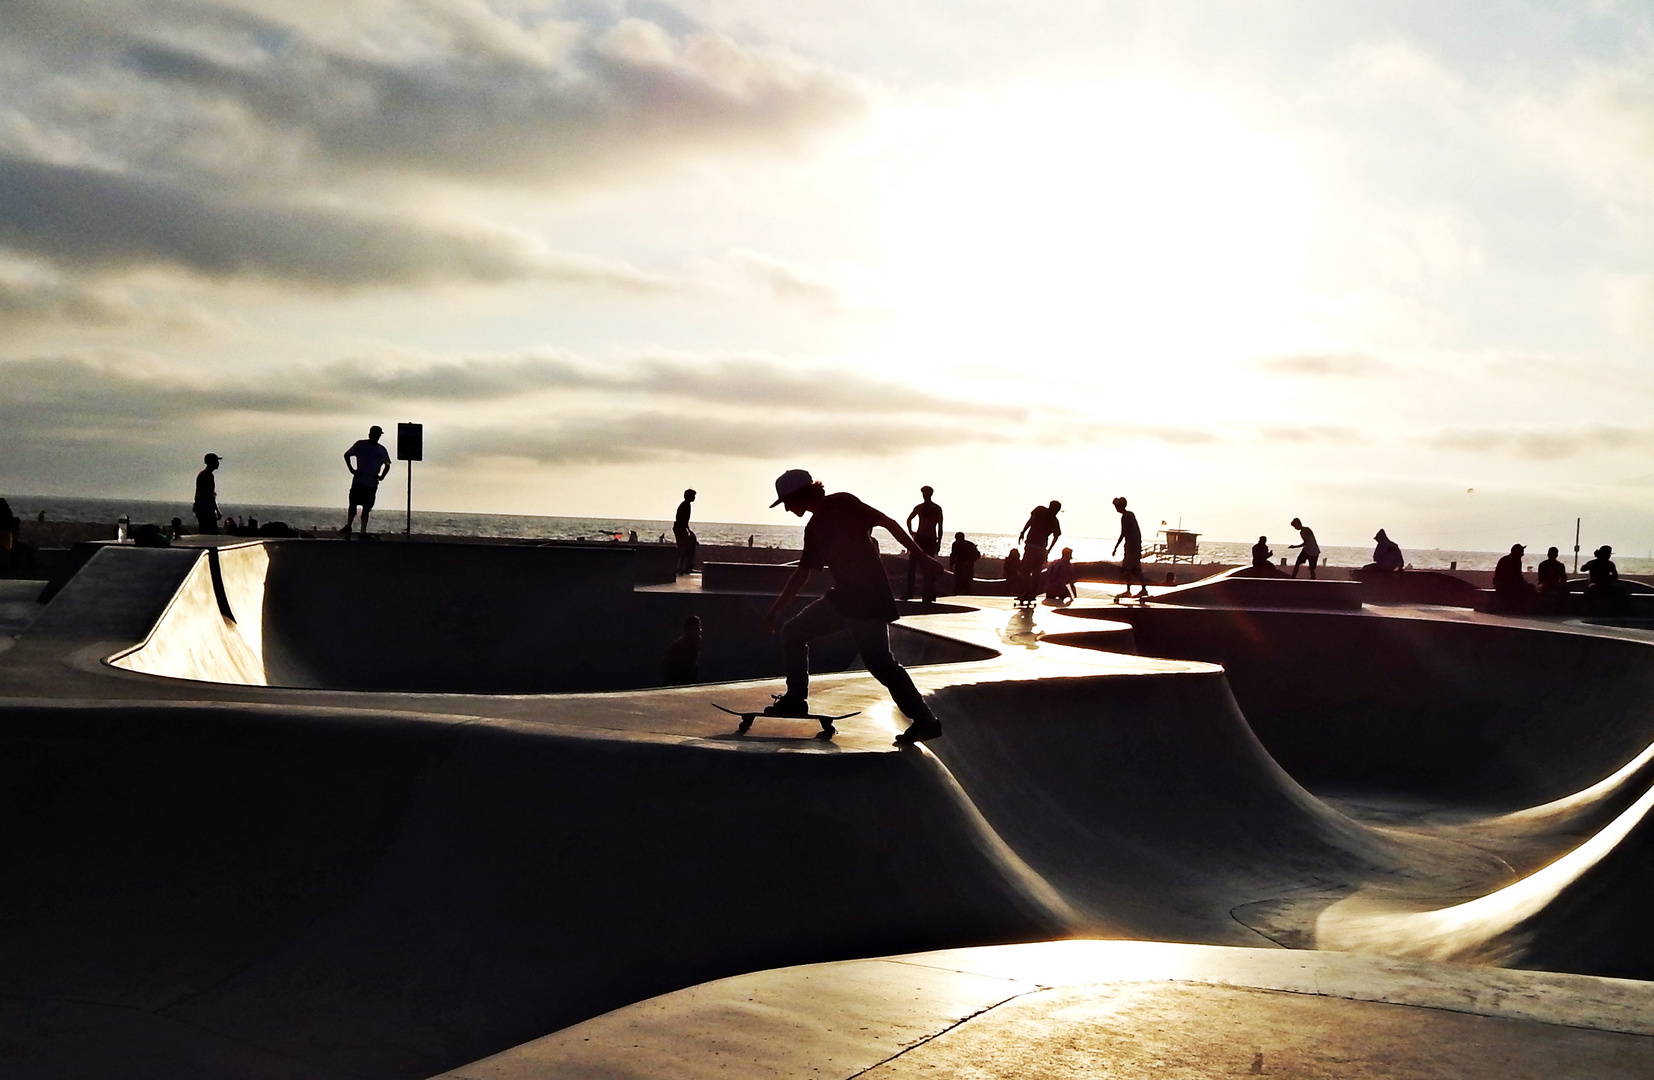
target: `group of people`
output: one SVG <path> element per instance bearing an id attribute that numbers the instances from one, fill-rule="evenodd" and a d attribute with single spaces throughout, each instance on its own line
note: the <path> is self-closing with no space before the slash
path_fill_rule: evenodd
<path id="1" fill-rule="evenodd" d="M 1545 614 L 1565 613 L 1571 608 L 1567 598 L 1570 591 L 1566 567 L 1559 557 L 1559 548 L 1549 547 L 1547 557 L 1536 566 L 1536 583 L 1528 582 L 1523 569 L 1524 545 L 1516 544 L 1496 564 L 1493 579 L 1496 611 L 1512 614 L 1534 613 Z M 1582 595 L 1583 606 L 1587 613 L 1600 615 L 1623 614 L 1627 606 L 1626 593 L 1612 558 L 1613 548 L 1604 544 L 1593 552 L 1593 558 L 1579 568 L 1588 576 Z"/>
<path id="2" fill-rule="evenodd" d="M 370 516 L 375 504 L 378 485 L 391 472 L 392 464 L 388 449 L 379 442 L 385 429 L 373 424 L 366 438 L 357 440 L 344 452 L 343 457 L 352 479 L 348 496 L 347 521 L 338 533 L 349 538 L 359 510 L 361 514 L 361 536 L 367 537 Z M 197 473 L 192 510 L 197 522 L 197 532 L 207 535 L 219 535 L 227 519 L 218 506 L 215 474 L 225 459 L 215 453 L 208 453 L 203 456 L 204 467 Z M 237 526 L 232 531 L 245 531 L 243 527 Z M 174 519 L 175 527 L 182 523 Z"/>

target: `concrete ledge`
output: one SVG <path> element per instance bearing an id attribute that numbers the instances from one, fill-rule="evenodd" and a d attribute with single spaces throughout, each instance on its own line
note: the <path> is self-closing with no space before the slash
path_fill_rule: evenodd
<path id="1" fill-rule="evenodd" d="M 1169 590 L 1155 597 L 1156 602 L 1195 606 L 1224 607 L 1360 610 L 1363 600 L 1363 585 L 1355 582 L 1284 578 L 1224 577 Z"/>

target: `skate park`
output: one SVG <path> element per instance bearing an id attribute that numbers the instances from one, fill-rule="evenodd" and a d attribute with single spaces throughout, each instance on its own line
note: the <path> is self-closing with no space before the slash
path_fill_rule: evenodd
<path id="1" fill-rule="evenodd" d="M 946 724 L 946 736 L 918 750 L 890 746 L 903 721 L 848 651 L 819 650 L 813 704 L 852 717 L 827 741 L 808 722 L 762 719 L 742 738 L 712 704 L 758 708 L 778 684 L 779 652 L 756 628 L 774 590 L 732 571 L 678 583 L 623 549 L 272 541 L 154 550 L 105 546 L 45 604 L 8 590 L 0 662 L 7 820 L 2 1043 L 23 1075 L 137 1075 L 374 1077 L 618 1075 L 1084 1075 L 1112 1057 L 1145 1071 L 1169 1060 L 1192 1076 L 1244 1074 L 1411 1075 L 1646 1075 L 1654 1061 L 1654 946 L 1643 919 L 1654 772 L 1649 631 L 1636 625 L 1493 616 L 1460 606 L 1370 603 L 1348 582 L 1195 583 L 1133 607 L 1090 596 L 1061 611 L 972 596 L 905 609 L 892 643 Z M 703 684 L 655 688 L 659 652 L 687 613 L 706 622 Z M 1302 1029 L 1326 1031 L 1322 1058 L 1302 1044 Z"/>

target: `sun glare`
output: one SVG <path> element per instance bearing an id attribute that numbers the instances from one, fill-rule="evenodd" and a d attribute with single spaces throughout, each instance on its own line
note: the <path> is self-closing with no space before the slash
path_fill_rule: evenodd
<path id="1" fill-rule="evenodd" d="M 1255 353 L 1283 335 L 1298 293 L 1313 191 L 1289 145 L 1249 126 L 1219 104 L 1194 98 L 1162 85 L 1140 83 L 1078 89 L 1029 88 L 928 116 L 924 132 L 905 151 L 911 166 L 887 206 L 889 303 L 899 319 L 904 357 L 930 369 L 1025 367 L 1030 364 L 1080 379 L 1138 365 L 1208 365 Z"/>

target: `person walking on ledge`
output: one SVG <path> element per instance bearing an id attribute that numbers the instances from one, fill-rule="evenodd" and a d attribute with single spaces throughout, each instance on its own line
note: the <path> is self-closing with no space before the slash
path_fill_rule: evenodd
<path id="1" fill-rule="evenodd" d="M 1118 598 L 1122 599 L 1131 598 L 1131 587 L 1134 579 L 1139 587 L 1139 598 L 1148 599 L 1148 594 L 1141 567 L 1142 540 L 1140 527 L 1134 513 L 1127 509 L 1127 498 L 1117 497 L 1111 501 L 1121 518 L 1121 531 L 1111 552 L 1118 550 L 1123 542 L 1125 547 L 1122 559 L 1122 571 L 1126 589 Z"/>
<path id="2" fill-rule="evenodd" d="M 885 528 L 930 573 L 942 573 L 942 565 L 918 545 L 899 523 L 847 492 L 825 493 L 824 485 L 802 469 L 790 469 L 775 480 L 776 504 L 798 516 L 809 515 L 798 565 L 761 621 L 764 632 L 775 633 L 777 621 L 810 578 L 813 568 L 831 569 L 834 587 L 779 627 L 786 664 L 786 691 L 764 710 L 766 716 L 808 716 L 809 642 L 814 638 L 841 631 L 849 631 L 869 672 L 890 691 L 894 702 L 912 723 L 895 740 L 898 745 L 909 745 L 941 736 L 943 729 L 904 668 L 894 660 L 889 643 L 889 625 L 898 618 L 895 602 L 871 529 Z"/>
<path id="3" fill-rule="evenodd" d="M 375 504 L 378 485 L 391 470 L 391 460 L 387 449 L 378 442 L 384 430 L 378 424 L 370 427 L 368 438 L 356 442 L 342 455 L 353 478 L 349 493 L 348 522 L 340 531 L 348 539 L 359 506 L 361 510 L 361 536 L 367 538 L 370 513 Z"/>
<path id="4" fill-rule="evenodd" d="M 1317 564 L 1321 553 L 1312 529 L 1302 523 L 1300 519 L 1295 517 L 1289 524 L 1300 533 L 1301 543 L 1289 545 L 1289 548 L 1301 548 L 1294 565 L 1291 576 L 1296 579 L 1300 566 L 1307 562 L 1309 569 L 1309 579 L 1315 579 Z"/>
<path id="5" fill-rule="evenodd" d="M 214 473 L 222 460 L 218 455 L 210 453 L 204 455 L 204 467 L 197 475 L 192 510 L 197 520 L 199 534 L 214 535 L 219 534 L 219 522 L 221 515 L 216 500 L 216 489 Z"/>

